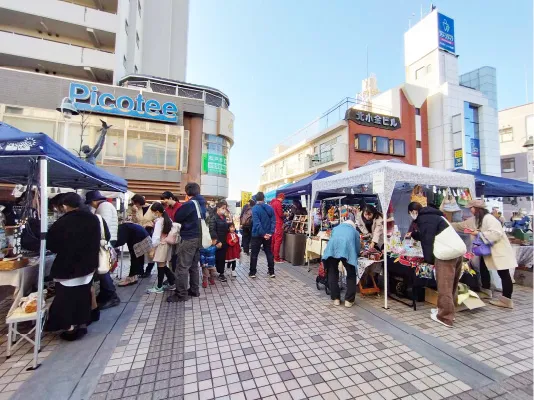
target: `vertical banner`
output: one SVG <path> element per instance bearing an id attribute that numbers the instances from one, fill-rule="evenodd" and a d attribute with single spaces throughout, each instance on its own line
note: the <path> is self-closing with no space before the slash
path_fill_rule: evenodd
<path id="1" fill-rule="evenodd" d="M 249 192 L 241 191 L 241 207 L 243 208 L 250 200 L 252 196 L 252 192 Z"/>

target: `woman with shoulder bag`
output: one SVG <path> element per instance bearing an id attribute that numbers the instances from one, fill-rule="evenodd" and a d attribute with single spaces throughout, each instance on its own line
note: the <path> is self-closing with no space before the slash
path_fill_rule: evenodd
<path id="1" fill-rule="evenodd" d="M 452 327 L 455 316 L 455 306 L 457 302 L 457 292 L 462 266 L 462 257 L 466 250 L 465 244 L 444 217 L 442 212 L 431 207 L 424 207 L 419 203 L 413 202 L 408 205 L 408 212 L 413 220 L 412 229 L 406 236 L 421 242 L 425 262 L 435 266 L 435 274 L 438 290 L 438 309 L 431 309 L 431 319 L 448 327 Z"/>
<path id="2" fill-rule="evenodd" d="M 512 247 L 500 222 L 492 215 L 488 211 L 483 200 L 472 200 L 468 205 L 473 217 L 461 223 L 453 223 L 452 225 L 457 231 L 461 231 L 467 232 L 474 236 L 484 250 L 481 249 L 480 265 L 480 269 L 483 292 L 492 298 L 491 283 L 491 278 L 489 270 L 497 270 L 499 276 L 502 282 L 502 295 L 497 299 L 490 300 L 490 304 L 495 306 L 512 309 L 514 307 L 512 299 L 513 288 L 513 284 L 509 269 L 517 267 L 517 261 Z"/>
<path id="3" fill-rule="evenodd" d="M 175 290 L 175 277 L 171 270 L 167 267 L 172 255 L 172 246 L 167 239 L 173 229 L 173 223 L 165 211 L 164 206 L 160 203 L 154 203 L 150 209 L 155 217 L 154 230 L 152 236 L 152 243 L 154 251 L 152 259 L 157 265 L 158 274 L 157 285 L 154 287 L 147 290 L 147 293 L 162 293 L 166 290 Z M 167 278 L 168 286 L 164 287 L 163 282 L 165 277 Z"/>

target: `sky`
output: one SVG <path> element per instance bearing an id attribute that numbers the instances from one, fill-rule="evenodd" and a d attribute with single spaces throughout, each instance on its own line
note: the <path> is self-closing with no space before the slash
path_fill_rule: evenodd
<path id="1" fill-rule="evenodd" d="M 234 133 L 236 141 L 229 154 L 229 199 L 239 200 L 241 190 L 255 192 L 258 188 L 261 171 L 260 164 L 272 155 L 277 144 L 316 118 L 343 98 L 356 96 L 367 73 L 366 48 L 369 47 L 369 72 L 376 74 L 379 89 L 384 91 L 405 82 L 403 36 L 412 17 L 412 25 L 420 20 L 421 6 L 426 14 L 430 9 L 430 1 L 400 0 L 307 0 L 190 0 L 187 82 L 216 87 L 230 97 L 230 109 L 235 115 Z M 455 20 L 456 53 L 459 57 L 459 72 L 464 73 L 486 65 L 497 68 L 498 107 L 503 109 L 527 102 L 526 86 L 528 86 L 528 101 L 533 101 L 533 17 L 532 0 L 512 0 L 504 3 L 496 0 L 443 0 L 435 2 L 440 12 Z"/>

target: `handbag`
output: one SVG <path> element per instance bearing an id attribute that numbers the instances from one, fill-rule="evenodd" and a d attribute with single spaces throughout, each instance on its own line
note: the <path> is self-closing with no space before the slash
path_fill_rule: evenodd
<path id="1" fill-rule="evenodd" d="M 179 235 L 180 228 L 180 224 L 176 223 L 173 223 L 172 226 L 171 230 L 168 235 L 165 236 L 163 240 L 167 244 L 171 245 L 175 245 L 179 243 L 180 236 Z"/>
<path id="2" fill-rule="evenodd" d="M 437 259 L 447 261 L 463 256 L 467 250 L 465 243 L 449 223 L 445 217 L 441 217 L 447 224 L 447 228 L 446 228 L 434 238 L 434 247 L 433 254 Z"/>
<path id="3" fill-rule="evenodd" d="M 197 213 L 197 215 L 200 225 L 200 236 L 201 242 L 200 244 L 202 248 L 206 249 L 212 245 L 212 241 L 210 233 L 205 220 L 201 217 L 201 214 L 199 206 L 197 202 L 198 201 L 192 200 L 195 205 Z"/>
<path id="4" fill-rule="evenodd" d="M 100 222 L 100 226 L 101 236 L 99 254 L 99 262 L 97 272 L 99 274 L 105 274 L 109 272 L 112 265 L 111 258 L 110 246 L 105 237 L 105 231 L 102 217 L 98 214 L 97 216 Z"/>
<path id="5" fill-rule="evenodd" d="M 472 252 L 477 256 L 487 256 L 491 255 L 491 248 L 494 244 L 492 242 L 486 239 L 482 233 L 479 233 L 475 239 L 473 241 L 472 246 Z"/>
<path id="6" fill-rule="evenodd" d="M 424 207 L 427 207 L 427 199 L 424 195 L 422 187 L 419 185 L 415 185 L 411 195 L 411 202 L 416 202 L 420 204 Z"/>
<path id="7" fill-rule="evenodd" d="M 440 210 L 444 212 L 453 213 L 461 211 L 461 209 L 458 205 L 455 198 L 450 194 L 448 194 L 444 199 L 440 207 Z"/>

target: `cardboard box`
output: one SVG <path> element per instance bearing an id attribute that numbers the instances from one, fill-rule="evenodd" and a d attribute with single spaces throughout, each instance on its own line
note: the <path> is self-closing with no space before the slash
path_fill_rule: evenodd
<path id="1" fill-rule="evenodd" d="M 470 297 L 461 305 L 456 307 L 456 311 L 462 311 L 467 309 L 471 310 L 479 308 L 486 306 L 484 302 L 478 298 L 474 297 Z M 434 305 L 437 305 L 438 293 L 437 291 L 429 288 L 425 288 L 425 301 Z"/>

